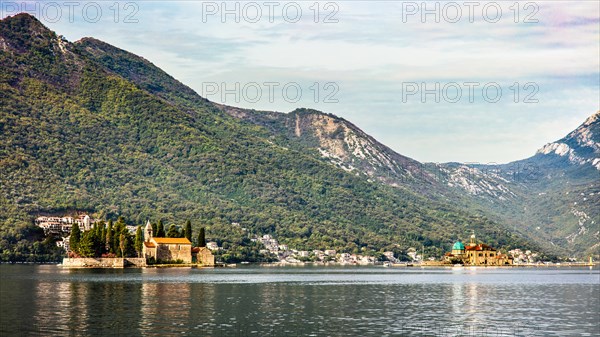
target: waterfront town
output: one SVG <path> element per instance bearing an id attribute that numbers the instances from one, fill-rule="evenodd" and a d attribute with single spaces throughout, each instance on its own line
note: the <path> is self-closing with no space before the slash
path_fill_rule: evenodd
<path id="1" fill-rule="evenodd" d="M 323 264 L 356 265 L 371 265 L 381 263 L 387 266 L 398 265 L 435 265 L 497 266 L 524 265 L 538 262 L 538 254 L 527 250 L 515 249 L 505 252 L 501 252 L 486 244 L 478 241 L 474 232 L 470 236 L 469 243 L 465 245 L 460 241 L 455 242 L 451 251 L 446 253 L 443 257 L 425 257 L 423 252 L 416 248 L 410 248 L 406 251 L 405 258 L 401 259 L 390 251 L 381 252 L 379 257 L 368 255 L 341 252 L 331 249 L 298 250 L 281 243 L 272 234 L 252 235 L 249 241 L 261 245 L 260 253 L 266 256 L 272 256 L 275 262 L 284 265 L 301 265 L 306 263 Z M 185 264 L 200 263 L 206 266 L 214 266 L 222 261 L 216 261 L 215 255 L 222 253 L 226 250 L 215 241 L 209 241 L 194 247 L 190 239 L 175 237 L 158 237 L 149 220 L 143 227 L 143 244 L 140 257 L 148 261 L 178 261 Z M 71 252 L 70 241 L 70 234 L 74 225 L 78 226 L 81 232 L 92 230 L 96 224 L 100 222 L 86 214 L 80 214 L 76 216 L 40 216 L 35 220 L 35 224 L 43 229 L 46 235 L 53 235 L 61 238 L 56 241 L 56 245 L 64 249 L 66 253 Z M 136 235 L 139 226 L 123 225 L 130 235 Z M 240 227 L 239 222 L 231 225 Z"/>

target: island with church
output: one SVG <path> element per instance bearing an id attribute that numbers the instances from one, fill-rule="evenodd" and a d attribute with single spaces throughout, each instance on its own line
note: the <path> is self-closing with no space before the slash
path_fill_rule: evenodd
<path id="1" fill-rule="evenodd" d="M 76 218 L 72 217 L 40 217 L 37 221 L 39 226 L 49 233 L 54 231 L 63 232 L 69 231 L 70 235 L 62 240 L 62 245 L 67 252 L 67 256 L 63 260 L 61 266 L 67 268 L 105 268 L 182 266 L 201 267 L 215 267 L 215 257 L 210 249 L 206 245 L 204 228 L 201 228 L 194 246 L 192 242 L 190 221 L 188 221 L 182 230 L 173 224 L 166 233 L 161 221 L 157 225 L 147 221 L 145 227 L 139 226 L 126 225 L 124 219 L 119 219 L 116 223 L 92 220 L 87 214 Z"/>
<path id="2" fill-rule="evenodd" d="M 466 246 L 460 241 L 455 242 L 452 248 L 452 251 L 445 254 L 443 261 L 446 264 L 477 266 L 502 266 L 513 265 L 513 258 L 506 254 L 502 254 L 490 246 L 482 243 L 477 243 L 475 233 L 473 232 L 470 237 L 470 243 Z"/>

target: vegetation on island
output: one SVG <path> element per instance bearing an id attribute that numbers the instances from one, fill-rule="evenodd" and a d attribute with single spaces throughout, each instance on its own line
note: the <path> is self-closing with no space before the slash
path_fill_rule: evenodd
<path id="1" fill-rule="evenodd" d="M 76 225 L 72 226 L 69 243 L 70 247 L 69 257 L 142 257 L 142 245 L 144 240 L 143 233 L 140 226 L 137 227 L 135 236 L 131 235 L 124 220 L 121 216 L 116 222 L 109 220 L 107 224 L 103 221 L 96 222 L 90 230 L 81 232 L 79 226 Z"/>

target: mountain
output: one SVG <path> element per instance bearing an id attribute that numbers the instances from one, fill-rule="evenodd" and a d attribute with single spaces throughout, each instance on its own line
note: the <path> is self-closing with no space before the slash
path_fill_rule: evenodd
<path id="1" fill-rule="evenodd" d="M 523 224 L 529 226 L 528 230 L 536 236 L 542 237 L 553 246 L 560 246 L 572 254 L 600 256 L 600 182 L 600 112 L 596 112 L 575 130 L 562 139 L 544 146 L 532 157 L 512 164 L 514 166 L 531 166 L 537 171 L 532 180 L 527 182 L 527 188 L 522 199 L 524 217 L 529 220 Z"/>
<path id="2" fill-rule="evenodd" d="M 561 140 L 547 144 L 537 152 L 535 156 L 527 161 L 536 161 L 540 163 L 547 163 L 554 167 L 574 167 L 578 169 L 590 171 L 590 174 L 596 174 L 596 179 L 600 173 L 592 170 L 600 171 L 600 110 L 590 117 L 580 126 Z"/>
<path id="3" fill-rule="evenodd" d="M 57 35 L 27 13 L 0 20 L 0 232 L 10 232 L 41 214 L 57 214 L 84 210 L 100 218 L 124 217 L 134 224 L 141 224 L 148 219 L 181 224 L 190 218 L 195 228 L 206 226 L 208 236 L 228 247 L 231 261 L 248 255 L 249 235 L 273 234 L 282 242 L 298 249 L 336 249 L 349 252 L 391 250 L 401 253 L 410 247 L 426 246 L 427 254 L 441 255 L 458 238 L 464 238 L 474 228 L 482 240 L 504 249 L 517 247 L 540 250 L 537 246 L 500 224 L 439 197 L 418 192 L 438 188 L 431 176 L 411 167 L 420 163 L 395 153 L 347 122 L 330 115 L 300 109 L 275 121 L 271 127 L 241 120 L 225 108 L 203 98 L 143 58 L 89 37 L 72 43 Z M 392 172 L 398 184 L 381 183 L 384 168 Z M 291 141 L 298 131 L 302 142 Z"/>
<path id="4" fill-rule="evenodd" d="M 424 165 L 417 161 L 399 154 L 382 144 L 350 122 L 337 116 L 310 109 L 298 109 L 289 113 L 283 113 L 242 109 L 223 105 L 218 105 L 224 112 L 243 121 L 266 128 L 280 144 L 309 152 L 328 161 L 337 167 L 355 175 L 396 187 L 407 185 L 423 191 L 430 191 L 436 187 L 435 178 L 431 173 L 424 170 Z"/>
<path id="5" fill-rule="evenodd" d="M 299 150 L 330 162 L 337 167 L 371 181 L 376 181 L 401 190 L 407 190 L 425 197 L 431 201 L 448 203 L 473 213 L 488 217 L 517 233 L 526 237 L 558 255 L 567 256 L 600 256 L 600 234 L 598 226 L 600 220 L 596 205 L 600 204 L 599 183 L 600 143 L 598 126 L 600 113 L 593 114 L 579 127 L 561 140 L 546 145 L 530 158 L 500 165 L 479 165 L 456 163 L 421 163 L 401 155 L 377 141 L 343 118 L 313 110 L 300 109 L 287 113 L 259 111 L 219 105 L 222 111 L 251 125 L 258 125 L 270 131 L 272 141 L 283 146 Z"/>
<path id="6" fill-rule="evenodd" d="M 477 165 L 447 164 L 439 165 L 441 170 L 446 173 L 447 185 L 468 193 L 471 203 L 482 212 L 509 227 L 519 228 L 531 239 L 559 255 L 584 256 L 600 256 L 600 161 L 600 112 L 596 112 L 575 130 L 560 140 L 545 145 L 529 158 L 502 165 Z"/>

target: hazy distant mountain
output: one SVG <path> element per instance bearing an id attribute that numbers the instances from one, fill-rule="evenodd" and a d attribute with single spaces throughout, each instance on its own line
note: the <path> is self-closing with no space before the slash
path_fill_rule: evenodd
<path id="1" fill-rule="evenodd" d="M 536 247 L 503 226 L 433 193 L 417 192 L 442 190 L 430 172 L 421 174 L 420 163 L 395 153 L 344 120 L 317 112 L 300 110 L 288 115 L 273 115 L 273 125 L 257 125 L 233 116 L 231 110 L 209 102 L 143 58 L 91 38 L 72 43 L 50 31 L 30 15 L 21 14 L 0 21 L 0 218 L 0 231 L 30 220 L 38 214 L 85 210 L 101 217 L 113 218 L 122 215 L 138 224 L 161 218 L 167 223 L 181 223 L 190 218 L 195 226 L 208 225 L 208 233 L 228 244 L 233 254 L 240 253 L 250 234 L 274 234 L 283 242 L 299 249 L 335 249 L 354 252 L 375 249 L 405 250 L 409 247 L 425 245 L 429 254 L 441 254 L 456 239 L 468 235 L 473 228 L 482 240 L 499 247 Z"/>
<path id="2" fill-rule="evenodd" d="M 495 166 L 448 164 L 440 165 L 440 169 L 446 173 L 448 185 L 467 192 L 478 207 L 485 213 L 509 226 L 521 228 L 534 240 L 560 254 L 589 255 L 600 256 L 600 176 L 600 112 L 596 112 L 575 130 L 562 139 L 544 146 L 530 158 L 502 165 Z"/>

